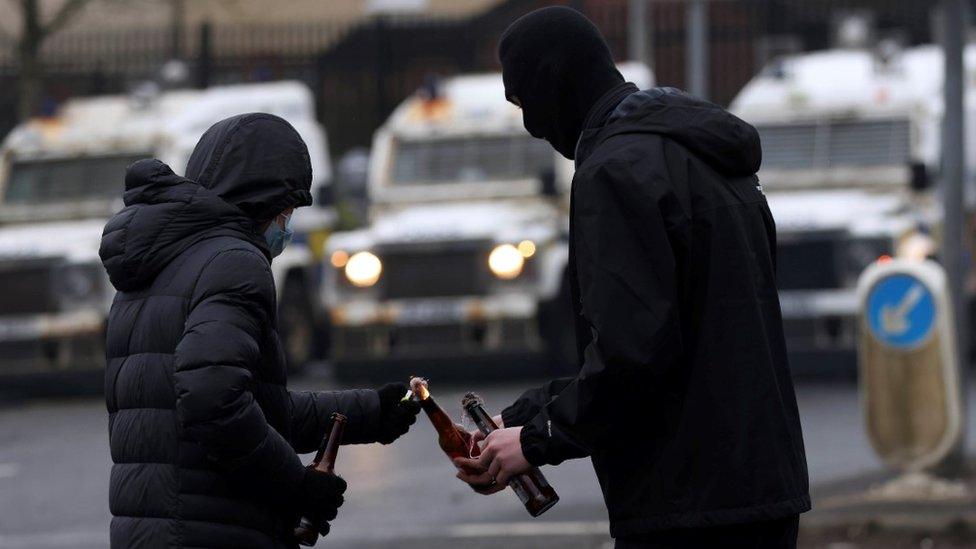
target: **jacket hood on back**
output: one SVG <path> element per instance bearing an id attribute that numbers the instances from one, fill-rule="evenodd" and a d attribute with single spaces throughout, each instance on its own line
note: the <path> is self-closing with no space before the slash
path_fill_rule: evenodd
<path id="1" fill-rule="evenodd" d="M 232 235 L 253 243 L 267 254 L 266 245 L 258 233 L 255 221 L 249 218 L 238 208 L 226 202 L 211 191 L 188 179 L 176 175 L 166 164 L 154 159 L 139 160 L 129 167 L 126 174 L 125 207 L 110 219 L 103 232 L 99 255 L 113 285 L 118 291 L 134 291 L 148 286 L 162 269 L 173 259 L 196 242 L 216 236 Z"/>
<path id="2" fill-rule="evenodd" d="M 602 127 L 583 133 L 580 149 L 588 152 L 599 143 L 615 135 L 630 133 L 653 133 L 671 138 L 689 150 L 719 172 L 731 176 L 747 176 L 757 172 L 761 163 L 762 153 L 759 135 L 754 127 L 720 107 L 677 89 L 664 87 L 635 92 L 624 99 L 616 108 Z"/>
<path id="3" fill-rule="evenodd" d="M 155 159 L 140 160 L 127 168 L 124 198 L 125 207 L 109 220 L 104 229 L 99 254 L 112 283 L 118 291 L 134 291 L 148 286 L 167 264 L 196 242 L 218 236 L 234 236 L 252 243 L 270 259 L 266 244 L 258 231 L 258 226 L 286 208 L 310 205 L 311 170 L 306 146 L 296 131 L 282 119 L 268 114 L 248 114 L 228 118 L 211 127 L 203 136 L 192 153 L 187 169 L 187 177 L 177 176 L 167 164 Z"/>

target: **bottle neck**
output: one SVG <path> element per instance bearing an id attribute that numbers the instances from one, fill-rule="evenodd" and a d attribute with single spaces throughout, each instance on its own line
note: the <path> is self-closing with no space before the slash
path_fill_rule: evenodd
<path id="1" fill-rule="evenodd" d="M 498 428 L 494 421 L 481 404 L 473 403 L 465 406 L 465 410 L 469 416 L 474 422 L 482 433 L 486 435 Z"/>
<path id="2" fill-rule="evenodd" d="M 315 468 L 320 471 L 327 472 L 332 472 L 337 458 L 338 450 L 342 440 L 346 423 L 346 417 L 336 413 L 333 417 L 333 424 L 325 447 L 322 453 L 322 456 Z"/>
<path id="3" fill-rule="evenodd" d="M 430 419 L 436 430 L 440 432 L 447 430 L 453 431 L 455 429 L 453 420 L 447 414 L 434 400 L 430 395 L 425 399 L 420 401 L 421 407 Z"/>

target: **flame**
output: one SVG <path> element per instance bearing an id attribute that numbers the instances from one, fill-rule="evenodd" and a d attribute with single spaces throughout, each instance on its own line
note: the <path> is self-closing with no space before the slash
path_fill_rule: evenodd
<path id="1" fill-rule="evenodd" d="M 428 382 L 426 379 L 419 377 L 413 377 L 410 381 L 410 387 L 412 392 L 416 395 L 419 400 L 427 400 L 430 396 L 428 389 Z"/>

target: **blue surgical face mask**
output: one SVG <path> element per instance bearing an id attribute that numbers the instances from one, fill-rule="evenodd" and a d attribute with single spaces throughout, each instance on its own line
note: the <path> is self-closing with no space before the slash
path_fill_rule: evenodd
<path id="1" fill-rule="evenodd" d="M 284 249 L 290 242 L 294 233 L 292 229 L 292 215 L 279 214 L 285 217 L 285 229 L 280 228 L 277 217 L 272 221 L 264 233 L 267 244 L 272 257 L 276 257 L 281 254 Z"/>

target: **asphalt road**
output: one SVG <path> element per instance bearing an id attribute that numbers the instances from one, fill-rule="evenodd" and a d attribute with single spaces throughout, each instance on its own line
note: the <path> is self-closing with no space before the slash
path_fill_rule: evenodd
<path id="1" fill-rule="evenodd" d="M 611 547 L 600 491 L 587 459 L 543 470 L 560 495 L 560 503 L 540 519 L 530 519 L 512 492 L 504 492 L 491 497 L 476 495 L 453 477 L 453 467 L 437 447 L 435 433 L 423 416 L 413 430 L 391 446 L 343 446 L 336 469 L 349 481 L 349 491 L 331 535 L 319 543 L 320 547 L 349 548 L 522 548 L 545 549 L 549 547 L 599 549 Z M 0 406 L 0 549 L 27 548 L 36 549 L 59 548 L 92 549 L 108 547 L 108 481 L 110 462 L 107 440 L 107 417 L 100 397 L 9 402 Z M 863 434 L 856 386 L 849 384 L 832 385 L 801 385 L 799 395 L 812 482 L 816 485 L 879 468 Z M 521 385 L 474 387 L 485 397 L 490 408 L 506 405 L 521 391 Z M 450 414 L 460 416 L 459 398 L 466 387 L 438 387 L 435 383 L 430 389 Z M 326 379 L 306 379 L 296 385 L 302 388 L 326 388 Z M 971 414 L 970 441 L 976 434 L 976 414 Z M 976 404 L 976 390 L 969 399 Z"/>

